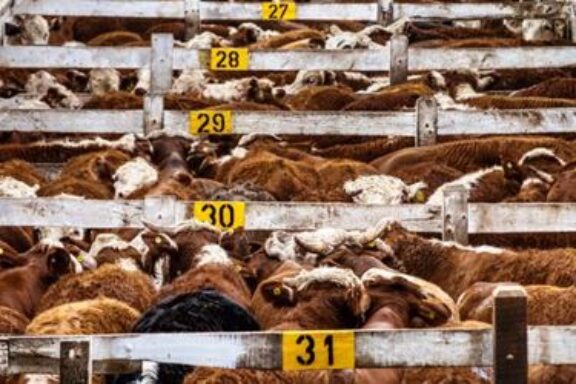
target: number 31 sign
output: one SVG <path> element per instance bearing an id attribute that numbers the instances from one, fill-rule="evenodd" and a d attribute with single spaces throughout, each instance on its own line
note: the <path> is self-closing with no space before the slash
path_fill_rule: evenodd
<path id="1" fill-rule="evenodd" d="M 283 370 L 303 370 L 326 369 L 351 369 L 355 367 L 355 342 L 354 333 L 349 331 L 291 331 L 282 333 L 282 344 Z"/>

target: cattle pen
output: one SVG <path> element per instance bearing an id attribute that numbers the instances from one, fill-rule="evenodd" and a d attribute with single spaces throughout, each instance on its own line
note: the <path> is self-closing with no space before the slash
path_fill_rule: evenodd
<path id="1" fill-rule="evenodd" d="M 493 329 L 473 330 L 454 329 L 375 331 L 302 331 L 298 334 L 322 337 L 344 333 L 352 339 L 352 356 L 345 368 L 429 367 L 492 367 L 496 384 L 527 383 L 528 364 L 576 365 L 576 326 L 527 326 L 527 296 L 522 288 L 513 286 L 498 290 L 494 298 Z M 277 370 L 286 369 L 286 360 L 298 358 L 285 342 L 283 332 L 191 333 L 187 334 L 130 334 L 56 337 L 0 336 L 0 376 L 27 373 L 59 374 L 61 383 L 91 383 L 92 374 L 135 372 L 147 361 L 219 368 Z M 165 101 L 175 70 L 209 68 L 209 52 L 175 47 L 172 34 L 153 34 L 150 47 L 108 47 L 0 46 L 0 68 L 91 68 L 151 69 L 151 92 L 145 96 L 142 110 L 0 110 L 0 131 L 37 132 L 67 134 L 128 134 L 145 135 L 164 130 L 188 136 L 190 112 L 165 110 Z M 464 188 L 446 189 L 442 205 L 400 205 L 396 206 L 329 203 L 241 202 L 244 227 L 247 231 L 310 231 L 326 226 L 351 230 L 367 228 L 383 217 L 395 217 L 411 231 L 441 235 L 443 239 L 467 245 L 469 235 L 482 234 L 574 232 L 576 225 L 576 203 L 468 203 Z M 414 110 L 382 112 L 303 112 L 232 111 L 230 134 L 381 136 L 400 136 L 414 138 L 416 146 L 434 145 L 440 136 L 483 135 L 568 134 L 576 130 L 576 108 L 542 108 L 515 110 L 443 110 L 432 97 L 422 97 Z M 576 67 L 576 46 L 485 48 L 409 48 L 407 36 L 394 35 L 388 49 L 359 51 L 249 51 L 248 71 L 273 71 L 316 70 L 389 72 L 392 83 L 403 83 L 411 72 L 465 68 L 492 69 Z M 93 228 L 143 228 L 145 222 L 170 227 L 194 215 L 194 201 L 183 202 L 170 197 L 148 197 L 141 200 L 59 200 L 44 198 L 22 199 L 0 198 L 0 226 L 39 226 Z M 390 24 L 399 18 L 476 20 L 535 17 L 567 20 L 572 39 L 576 43 L 576 3 L 550 2 L 551 7 L 542 12 L 542 3 L 396 3 L 387 0 L 376 3 L 298 3 L 297 20 L 353 20 Z M 261 20 L 261 3 L 207 2 L 196 0 L 73 0 L 0 0 L 0 23 L 15 15 L 127 17 L 185 20 L 189 38 L 198 33 L 201 20 Z M 0 27 L 0 41 L 5 35 Z"/>

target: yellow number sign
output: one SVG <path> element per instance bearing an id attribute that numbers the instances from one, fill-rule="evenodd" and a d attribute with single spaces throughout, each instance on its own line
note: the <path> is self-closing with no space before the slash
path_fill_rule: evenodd
<path id="1" fill-rule="evenodd" d="M 354 333 L 350 331 L 291 331 L 283 333 L 282 342 L 283 370 L 341 369 L 351 369 L 355 367 L 355 342 Z"/>
<path id="2" fill-rule="evenodd" d="M 214 71 L 243 71 L 248 70 L 249 64 L 249 52 L 247 48 L 213 48 L 210 52 L 210 69 Z"/>
<path id="3" fill-rule="evenodd" d="M 194 216 L 197 220 L 211 224 L 224 230 L 231 230 L 245 226 L 245 202 L 221 201 L 200 201 L 194 203 Z"/>
<path id="4" fill-rule="evenodd" d="M 232 122 L 232 111 L 220 111 L 202 110 L 200 111 L 194 111 L 190 113 L 189 124 L 189 130 L 191 135 L 214 134 L 232 134 L 233 129 Z"/>
<path id="5" fill-rule="evenodd" d="M 295 2 L 289 1 L 282 1 L 278 2 L 266 2 L 261 4 L 262 8 L 262 20 L 292 20 L 296 18 L 297 12 L 297 7 Z"/>

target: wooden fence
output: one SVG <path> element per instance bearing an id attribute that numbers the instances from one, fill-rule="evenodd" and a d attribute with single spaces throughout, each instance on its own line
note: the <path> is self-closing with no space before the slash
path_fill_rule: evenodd
<path id="1" fill-rule="evenodd" d="M 352 368 L 431 366 L 492 366 L 495 383 L 527 383 L 527 364 L 576 364 L 575 327 L 526 327 L 526 297 L 522 290 L 511 288 L 497 292 L 493 330 L 439 330 L 353 331 L 354 352 Z M 63 383 L 89 383 L 91 372 L 114 372 L 120 363 L 150 361 L 228 368 L 284 369 L 284 334 L 270 332 L 254 333 L 124 335 L 65 337 L 0 337 L 0 373 L 60 373 Z M 188 113 L 163 110 L 163 96 L 170 89 L 173 69 L 206 69 L 206 52 L 174 48 L 172 36 L 154 35 L 151 48 L 0 47 L 0 68 L 104 68 L 135 69 L 150 67 L 154 81 L 143 111 L 0 111 L 1 130 L 101 133 L 145 133 L 164 128 L 187 132 Z M 445 239 L 466 243 L 469 233 L 503 233 L 572 231 L 576 226 L 576 210 L 573 204 L 467 204 L 465 191 L 448 190 L 442 207 L 423 205 L 383 206 L 340 204 L 247 203 L 242 207 L 247 230 L 311 230 L 326 226 L 351 229 L 369 225 L 388 215 L 395 218 L 414 231 L 442 233 Z M 434 101 L 423 98 L 416 111 L 369 113 L 274 113 L 274 126 L 270 125 L 271 114 L 259 112 L 235 112 L 233 133 L 315 134 L 320 135 L 392 135 L 415 136 L 419 144 L 433 143 L 437 134 L 510 134 L 571 132 L 576 126 L 576 109 L 550 109 L 511 111 L 469 111 L 439 110 Z M 576 65 L 576 46 L 542 47 L 436 49 L 408 48 L 406 37 L 395 37 L 387 49 L 367 51 L 250 52 L 248 70 L 307 70 L 388 71 L 394 83 L 404 80 L 408 73 L 437 69 L 475 68 L 480 69 L 561 67 Z M 43 199 L 0 199 L 0 225 L 67 226 L 100 228 L 141 227 L 144 220 L 170 226 L 191 215 L 191 204 L 164 198 L 150 198 L 143 201 L 87 201 Z M 10 0 L 0 1 L 0 23 L 12 14 L 165 18 L 185 19 L 190 37 L 198 30 L 200 20 L 261 19 L 261 4 L 216 3 L 193 0 L 144 1 L 80 0 L 65 2 L 58 0 L 17 0 L 12 8 Z M 544 14 L 540 4 L 401 4 L 382 2 L 378 4 L 299 4 L 296 20 L 350 20 L 388 22 L 401 17 L 434 19 L 439 18 L 459 19 L 545 17 L 570 20 L 575 30 L 574 5 L 554 2 Z M 127 364 L 120 370 L 135 368 Z"/>

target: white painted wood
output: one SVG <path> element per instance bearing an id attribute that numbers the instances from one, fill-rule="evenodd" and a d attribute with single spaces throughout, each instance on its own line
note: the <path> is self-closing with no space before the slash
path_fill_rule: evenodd
<path id="1" fill-rule="evenodd" d="M 572 203 L 567 203 L 563 204 L 559 203 L 501 203 L 495 204 L 475 203 L 469 205 L 469 233 L 511 233 L 534 232 L 568 232 L 576 230 L 576 204 Z"/>
<path id="2" fill-rule="evenodd" d="M 249 71 L 288 71 L 304 69 L 312 70 L 370 71 L 388 71 L 390 54 L 388 49 L 379 49 L 377 50 L 343 50 L 339 51 L 321 50 L 286 51 L 269 51 L 263 50 L 250 52 Z M 207 60 L 202 60 L 206 63 L 201 64 L 198 51 L 181 48 L 175 48 L 174 53 L 174 69 L 196 69 L 207 68 Z"/>
<path id="3" fill-rule="evenodd" d="M 413 112 L 293 112 L 281 112 L 277 111 L 269 112 L 257 112 L 235 111 L 233 115 L 233 132 L 239 134 L 261 133 L 289 135 L 328 135 L 397 136 L 413 136 L 413 131 L 415 124 L 415 117 Z M 188 132 L 188 113 L 179 111 L 166 111 L 164 119 L 165 129 Z"/>
<path id="4" fill-rule="evenodd" d="M 93 0 L 76 0 L 68 2 L 63 2 L 59 0 L 26 0 L 15 6 L 15 13 L 20 14 L 35 14 L 69 16 L 98 16 L 121 17 L 160 18 L 172 18 L 183 19 L 185 15 L 185 8 L 182 0 L 143 1 Z M 377 4 L 298 4 L 297 20 L 341 20 L 376 21 L 378 14 Z M 245 3 L 200 2 L 200 20 L 261 20 L 261 3 Z"/>
<path id="5" fill-rule="evenodd" d="M 248 202 L 246 208 L 246 230 L 310 230 L 322 227 L 331 227 L 347 229 L 363 229 L 374 224 L 383 217 L 392 217 L 398 219 L 412 231 L 441 233 L 442 223 L 440 207 L 423 205 L 411 205 L 389 206 L 336 203 L 292 203 L 278 202 L 270 203 Z M 143 214 L 143 201 L 60 200 L 48 198 L 26 199 L 5 199 L 0 199 L 0 225 L 65 226 L 103 228 L 141 227 Z M 576 230 L 576 204 L 571 203 L 563 204 L 542 203 L 534 204 L 487 204 L 475 203 L 469 205 L 469 233 L 567 232 Z M 175 209 L 175 221 L 183 220 L 186 211 L 185 205 L 190 203 L 176 202 Z"/>
<path id="6" fill-rule="evenodd" d="M 131 133 L 135 134 L 142 133 L 143 112 L 139 110 L 82 110 L 78 111 L 66 110 L 12 110 L 8 111 L 0 111 L 0 131 L 8 131 L 17 130 L 25 132 L 52 132 L 75 133 Z"/>
<path id="7" fill-rule="evenodd" d="M 318 135 L 413 136 L 416 125 L 415 111 L 365 112 L 274 112 L 259 111 L 255 112 L 239 111 L 234 113 L 234 132 L 239 134 L 260 133 L 295 135 L 305 134 Z M 467 111 L 443 110 L 438 111 L 438 135 L 528 134 L 543 134 L 573 132 L 576 128 L 576 108 L 552 108 L 548 109 L 484 111 L 472 110 Z M 138 110 L 12 110 L 0 112 L 0 131 L 9 131 L 13 130 L 76 133 L 142 133 L 143 112 Z M 178 111 L 165 111 L 164 124 L 166 129 L 188 132 L 188 112 Z"/>
<path id="8" fill-rule="evenodd" d="M 566 2 L 545 2 L 553 8 L 545 14 L 533 12 L 543 4 L 536 2 L 516 3 L 447 3 L 397 3 L 393 5 L 395 19 L 406 17 L 418 19 L 492 19 L 515 18 L 530 14 L 533 16 L 548 17 L 553 16 L 559 17 L 566 9 Z"/>
<path id="9" fill-rule="evenodd" d="M 484 330 L 443 330 L 430 330 L 361 331 L 356 332 L 356 366 L 368 368 L 384 367 L 448 366 L 488 366 L 492 364 L 492 333 L 490 329 Z"/>
<path id="10" fill-rule="evenodd" d="M 383 217 L 393 217 L 399 220 L 411 230 L 418 231 L 439 232 L 441 228 L 440 207 L 421 205 L 386 206 L 346 204 L 298 203 L 270 203 L 248 202 L 246 208 L 246 230 L 310 230 L 327 226 L 346 229 L 363 229 L 375 224 Z M 0 199 L 0 225 L 59 226 L 90 227 L 99 228 L 142 227 L 143 201 L 99 200 L 64 200 L 44 198 L 34 199 Z M 176 202 L 174 209 L 176 223 L 184 219 L 185 203 Z"/>
<path id="11" fill-rule="evenodd" d="M 112 201 L 58 199 L 48 198 L 26 199 L 17 199 L 1 198 L 0 203 L 0 225 L 33 226 L 69 226 L 91 228 L 142 227 L 143 201 Z"/>
<path id="12" fill-rule="evenodd" d="M 465 68 L 484 69 L 523 68 L 555 68 L 576 65 L 576 46 L 563 46 L 551 47 L 514 47 L 492 48 L 410 48 L 409 53 L 409 71 L 420 71 L 440 69 L 448 70 Z"/>
<path id="13" fill-rule="evenodd" d="M 92 16 L 125 17 L 152 18 L 184 18 L 183 0 L 163 0 L 159 1 L 141 0 L 120 1 L 116 0 L 77 0 L 71 1 L 49 0 L 22 0 L 14 8 L 15 14 L 39 14 L 49 16 Z"/>
<path id="14" fill-rule="evenodd" d="M 13 68 L 82 68 L 106 68 L 129 69 L 137 69 L 146 66 L 150 61 L 150 49 L 145 47 L 71 47 L 49 46 L 6 46 L 0 48 L 0 67 Z"/>
<path id="15" fill-rule="evenodd" d="M 438 135 L 459 135 L 464 134 L 468 135 L 493 134 L 543 134 L 573 132 L 576 128 L 576 108 L 551 108 L 545 109 L 503 110 L 480 111 L 476 110 L 463 111 L 451 110 L 440 110 L 438 118 Z"/>
<path id="16" fill-rule="evenodd" d="M 124 362 L 128 360 L 153 360 L 166 363 L 177 363 L 227 368 L 254 368 L 281 369 L 281 334 L 270 332 L 230 333 L 110 335 L 85 336 L 43 337 L 11 336 L 3 337 L 0 341 L 9 344 L 9 373 L 55 373 L 54 360 L 59 358 L 59 343 L 64 340 L 89 340 L 92 345 L 92 355 L 96 372 L 103 372 L 101 363 L 106 360 Z M 488 329 L 441 329 L 419 330 L 412 329 L 388 331 L 356 331 L 356 366 L 360 368 L 411 366 L 490 366 L 492 362 L 492 331 Z M 576 364 L 576 349 L 572 348 L 576 340 L 576 326 L 537 326 L 528 328 L 529 364 Z M 39 364 L 30 364 L 37 360 Z"/>
<path id="17" fill-rule="evenodd" d="M 331 203 L 246 203 L 246 222 L 248 230 L 311 230 L 326 227 L 349 229 L 364 229 L 374 225 L 384 217 L 392 217 L 400 221 L 408 228 L 413 231 L 424 232 L 441 232 L 441 226 L 440 207 L 420 205 L 386 206 Z"/>
<path id="18" fill-rule="evenodd" d="M 560 67 L 576 65 L 576 46 L 565 46 L 561 47 L 519 47 L 497 48 L 454 48 L 450 49 L 418 48 L 409 48 L 409 71 L 422 71 L 436 69 L 476 68 L 483 69 Z M 145 66 L 150 60 L 150 49 L 143 47 L 62 47 L 31 46 L 19 47 L 0 47 L 0 67 L 17 68 L 106 68 L 133 69 Z M 320 50 L 298 51 L 254 51 L 250 53 L 249 71 L 280 71 L 299 70 L 303 68 L 310 70 L 375 71 L 388 71 L 390 62 L 390 53 L 388 49 L 354 50 L 338 51 Z M 176 48 L 174 52 L 174 69 L 197 69 L 206 68 L 208 60 L 199 60 L 200 56 L 199 51 Z"/>

